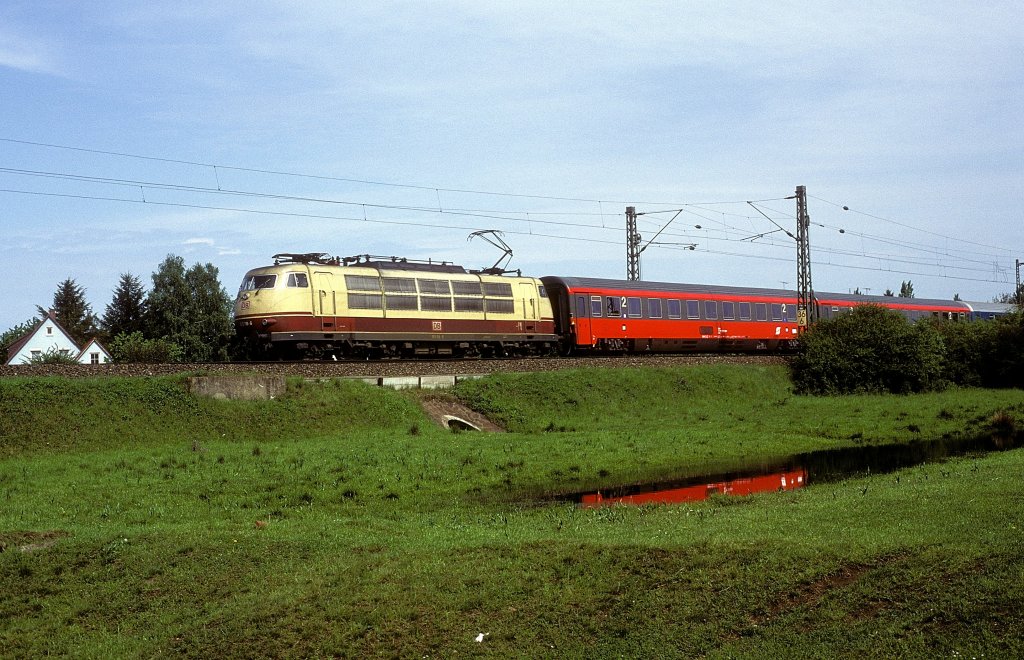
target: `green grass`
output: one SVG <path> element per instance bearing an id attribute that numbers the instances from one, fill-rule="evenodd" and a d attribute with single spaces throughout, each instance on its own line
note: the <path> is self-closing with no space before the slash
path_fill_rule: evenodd
<path id="1" fill-rule="evenodd" d="M 1016 450 L 787 492 L 682 505 L 586 509 L 540 500 L 546 495 L 694 471 L 702 466 L 771 459 L 794 451 L 982 431 L 997 412 L 1024 420 L 1024 392 L 968 390 L 910 397 L 793 398 L 783 369 L 699 367 L 667 370 L 602 370 L 495 377 L 461 385 L 457 394 L 506 421 L 508 434 L 451 433 L 433 426 L 416 407 L 414 395 L 353 384 L 291 384 L 285 398 L 258 404 L 190 398 L 176 379 L 0 381 L 0 654 L 10 658 L 62 653 L 81 657 L 436 656 L 475 654 L 553 657 L 670 656 L 744 657 L 1017 656 L 1024 654 L 1024 457 Z"/>

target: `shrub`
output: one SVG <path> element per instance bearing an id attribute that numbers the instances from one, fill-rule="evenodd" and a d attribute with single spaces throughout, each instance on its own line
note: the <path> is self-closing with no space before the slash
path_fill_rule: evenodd
<path id="1" fill-rule="evenodd" d="M 73 365 L 78 364 L 75 356 L 65 351 L 60 350 L 55 347 L 51 347 L 38 355 L 34 355 L 25 363 L 34 365 L 43 364 L 47 364 L 51 365 L 58 364 Z"/>
<path id="2" fill-rule="evenodd" d="M 804 333 L 799 351 L 791 364 L 795 391 L 806 394 L 835 394 L 865 392 L 884 393 L 906 393 L 940 389 L 947 384 L 943 376 L 945 360 L 943 338 L 932 324 L 912 324 L 900 313 L 879 306 L 864 305 L 834 319 L 821 321 Z"/>
<path id="3" fill-rule="evenodd" d="M 157 363 L 180 362 L 182 358 L 182 351 L 175 343 L 162 339 L 145 339 L 141 332 L 136 331 L 129 334 L 121 333 L 112 340 L 110 347 L 111 356 L 116 363 Z"/>

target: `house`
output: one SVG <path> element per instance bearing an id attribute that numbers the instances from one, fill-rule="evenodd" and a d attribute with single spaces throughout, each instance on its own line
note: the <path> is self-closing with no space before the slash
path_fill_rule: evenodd
<path id="1" fill-rule="evenodd" d="M 34 358 L 38 358 L 50 353 L 60 353 L 73 357 L 81 364 L 100 364 L 112 361 L 108 351 L 95 339 L 90 340 L 84 349 L 80 348 L 65 329 L 59 323 L 51 310 L 36 328 L 17 340 L 8 347 L 8 358 L 5 365 L 28 364 Z"/>

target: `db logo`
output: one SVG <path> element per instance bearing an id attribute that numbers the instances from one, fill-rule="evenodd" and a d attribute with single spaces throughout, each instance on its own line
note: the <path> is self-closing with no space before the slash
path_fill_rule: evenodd
<path id="1" fill-rule="evenodd" d="M 240 307 L 242 309 L 249 309 L 250 305 L 250 302 L 246 300 L 241 302 Z"/>
<path id="2" fill-rule="evenodd" d="M 433 331 L 437 332 L 441 332 L 442 330 L 442 322 L 440 321 L 433 321 L 432 324 Z"/>

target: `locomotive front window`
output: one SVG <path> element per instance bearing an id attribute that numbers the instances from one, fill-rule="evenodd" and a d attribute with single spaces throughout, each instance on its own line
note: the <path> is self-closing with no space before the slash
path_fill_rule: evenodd
<path id="1" fill-rule="evenodd" d="M 270 289 L 275 287 L 277 277 L 276 273 L 269 275 L 255 275 L 251 276 L 245 280 L 240 288 L 241 291 L 250 291 L 262 289 Z"/>
<path id="2" fill-rule="evenodd" d="M 309 284 L 307 274 L 305 273 L 289 273 L 288 275 L 287 286 L 293 288 L 308 288 Z"/>

